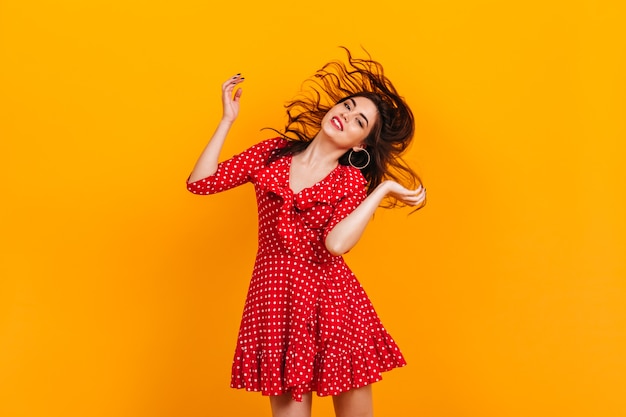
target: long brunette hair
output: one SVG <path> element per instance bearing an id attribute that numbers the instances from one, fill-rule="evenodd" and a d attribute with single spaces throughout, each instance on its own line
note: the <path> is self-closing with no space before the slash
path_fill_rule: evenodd
<path id="1" fill-rule="evenodd" d="M 353 97 L 363 97 L 373 101 L 378 111 L 378 118 L 364 142 L 365 146 L 371 157 L 370 163 L 361 170 L 367 181 L 368 194 L 386 179 L 394 180 L 411 189 L 416 189 L 422 182 L 418 175 L 407 165 L 402 156 L 411 143 L 414 132 L 414 118 L 410 109 L 391 82 L 384 74 L 382 65 L 368 55 L 369 59 L 355 59 L 347 48 L 342 47 L 347 54 L 347 65 L 339 61 L 330 61 L 303 83 L 302 91 L 297 97 L 286 104 L 288 121 L 282 134 L 289 142 L 287 146 L 279 150 L 276 156 L 299 153 L 307 147 L 318 132 L 323 118 L 331 107 Z M 357 166 L 362 166 L 367 158 L 363 152 L 355 152 L 351 157 L 351 161 Z M 386 207 L 394 207 L 400 203 L 390 197 L 381 206 Z M 350 150 L 339 159 L 340 164 L 349 165 Z M 423 207 L 424 203 L 417 208 Z"/>

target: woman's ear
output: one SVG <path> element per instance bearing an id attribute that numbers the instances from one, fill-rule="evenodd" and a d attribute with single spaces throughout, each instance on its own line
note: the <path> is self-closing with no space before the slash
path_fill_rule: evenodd
<path id="1" fill-rule="evenodd" d="M 364 142 L 358 145 L 353 147 L 353 151 L 358 152 L 364 150 L 366 148 L 366 144 Z"/>

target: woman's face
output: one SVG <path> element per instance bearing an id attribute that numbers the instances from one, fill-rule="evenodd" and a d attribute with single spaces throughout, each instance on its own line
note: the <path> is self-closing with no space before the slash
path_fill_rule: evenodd
<path id="1" fill-rule="evenodd" d="M 339 146 L 347 150 L 351 148 L 357 148 L 361 146 L 364 140 L 369 134 L 377 120 L 378 114 L 376 106 L 370 99 L 363 97 L 353 97 L 337 104 L 331 108 L 323 118 L 321 128 L 325 134 Z"/>

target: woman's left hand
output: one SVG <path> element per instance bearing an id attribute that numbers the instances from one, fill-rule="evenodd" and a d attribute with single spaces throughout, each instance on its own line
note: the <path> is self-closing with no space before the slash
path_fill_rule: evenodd
<path id="1" fill-rule="evenodd" d="M 385 194 L 395 198 L 402 203 L 411 206 L 419 206 L 426 200 L 426 189 L 421 184 L 416 190 L 411 190 L 392 180 L 388 180 L 381 183 L 381 187 L 384 187 L 386 192 Z"/>
<path id="2" fill-rule="evenodd" d="M 350 214 L 339 222 L 328 234 L 325 241 L 326 248 L 334 256 L 342 255 L 347 252 L 357 243 L 369 221 L 383 199 L 387 196 L 397 199 L 400 203 L 419 208 L 425 203 L 426 195 L 426 191 L 421 184 L 416 190 L 411 190 L 392 180 L 387 180 L 378 185 Z"/>

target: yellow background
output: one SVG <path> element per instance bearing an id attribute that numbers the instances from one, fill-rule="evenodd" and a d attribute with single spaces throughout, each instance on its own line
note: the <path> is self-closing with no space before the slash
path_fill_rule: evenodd
<path id="1" fill-rule="evenodd" d="M 390 372 L 374 387 L 376 413 L 381 416 L 463 417 L 626 416 L 626 56 L 623 1 L 457 1 L 257 2 L 76 0 L 36 1 L 0 0 L 0 124 L 2 177 L 0 291 L 0 416 L 30 416 L 270 416 L 267 398 L 229 388 L 230 362 L 256 246 L 256 209 L 250 185 L 211 198 L 189 195 L 183 183 L 220 117 L 220 84 L 237 71 L 246 75 L 241 113 L 224 150 L 225 158 L 272 134 L 260 128 L 283 126 L 283 103 L 294 96 L 304 79 L 328 60 L 344 57 L 339 44 L 358 52 L 362 44 L 384 67 L 417 115 L 417 136 L 408 159 L 423 177 L 429 191 L 429 205 L 409 218 L 407 210 L 379 211 L 361 243 L 347 256 L 387 327 L 404 351 L 410 366 Z M 324 397 L 313 404 L 316 416 L 332 415 L 332 402 Z"/>

